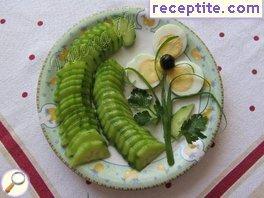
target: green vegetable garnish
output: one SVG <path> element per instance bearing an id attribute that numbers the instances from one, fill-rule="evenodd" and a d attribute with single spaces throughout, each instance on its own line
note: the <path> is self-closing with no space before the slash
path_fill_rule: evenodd
<path id="1" fill-rule="evenodd" d="M 131 106 L 131 107 L 138 108 L 147 108 L 151 105 L 152 101 L 152 99 L 153 97 L 149 94 L 148 93 L 146 90 L 142 90 L 137 88 L 132 90 L 131 95 L 128 100 L 128 101 Z"/>
<path id="2" fill-rule="evenodd" d="M 151 122 L 154 118 L 150 115 L 149 111 L 145 110 L 146 111 L 139 112 L 134 115 L 134 118 L 136 121 L 140 126 L 144 126 L 150 123 L 151 123 Z"/>
<path id="3" fill-rule="evenodd" d="M 161 83 L 160 84 L 162 92 L 161 95 L 161 100 L 158 99 L 154 90 L 151 86 L 147 81 L 139 72 L 132 68 L 126 68 L 126 70 L 132 71 L 137 74 L 140 79 L 145 83 L 155 98 L 155 102 L 152 108 L 146 108 L 152 106 L 152 97 L 146 90 L 136 91 L 132 92 L 132 95 L 129 100 L 131 107 L 136 108 L 140 108 L 144 110 L 137 113 L 134 117 L 137 122 L 142 126 L 150 123 L 156 119 L 157 121 L 162 120 L 164 135 L 165 145 L 165 149 L 167 157 L 167 162 L 171 167 L 174 163 L 174 159 L 172 147 L 171 142 L 171 135 L 172 127 L 171 129 L 173 106 L 173 102 L 177 99 L 181 99 L 193 97 L 199 95 L 207 94 L 208 96 L 207 102 L 205 107 L 203 111 L 198 114 L 195 114 L 185 121 L 181 127 L 180 130 L 179 136 L 184 136 L 189 144 L 190 144 L 200 138 L 203 139 L 207 137 L 202 133 L 206 128 L 209 119 L 202 114 L 207 107 L 209 103 L 209 99 L 212 98 L 217 104 L 225 118 L 226 119 L 221 106 L 215 97 L 211 92 L 211 87 L 209 82 L 203 77 L 193 73 L 180 75 L 174 78 L 170 83 L 167 90 L 165 87 L 166 71 L 161 79 L 156 67 L 159 58 L 160 58 L 159 54 L 162 48 L 170 41 L 178 37 L 176 36 L 171 36 L 164 41 L 159 48 L 156 54 L 155 59 L 155 69 Z M 196 76 L 203 79 L 209 86 L 209 92 L 200 92 L 196 94 L 188 96 L 178 96 L 172 99 L 171 93 L 172 95 L 171 87 L 173 82 L 178 78 L 185 75 L 189 75 Z"/>
<path id="4" fill-rule="evenodd" d="M 174 159 L 172 147 L 171 142 L 171 130 L 172 112 L 173 108 L 172 104 L 175 100 L 179 99 L 183 99 L 205 94 L 212 98 L 217 104 L 226 121 L 225 115 L 220 104 L 215 97 L 211 92 L 211 88 L 209 82 L 201 76 L 194 74 L 183 74 L 176 77 L 172 80 L 169 87 L 166 93 L 165 86 L 165 82 L 166 73 L 160 84 L 162 89 L 161 100 L 160 102 L 159 100 L 154 91 L 154 90 L 142 75 L 137 71 L 131 68 L 125 68 L 128 70 L 135 72 L 145 83 L 150 89 L 154 96 L 156 100 L 154 106 L 155 113 L 157 120 L 161 118 L 163 126 L 164 133 L 165 147 L 167 158 L 167 162 L 171 167 L 174 163 Z M 184 75 L 193 75 L 201 78 L 205 80 L 205 82 L 210 86 L 209 92 L 200 92 L 196 94 L 188 96 L 178 96 L 171 99 L 171 85 L 175 79 Z M 202 113 L 206 108 L 208 104 L 208 100 L 206 106 L 202 112 L 198 114 L 194 114 L 191 118 L 184 122 L 181 128 L 181 131 L 179 135 L 185 136 L 187 142 L 190 144 L 200 138 L 203 139 L 207 137 L 202 133 L 206 128 L 208 122 L 208 118 L 202 115 Z M 134 115 L 137 122 L 143 126 L 146 124 L 151 122 L 152 118 L 148 111 L 144 111 Z M 149 94 L 144 93 L 140 96 L 144 95 L 144 100 L 143 104 L 146 104 L 147 99 L 145 98 L 150 98 Z"/>
<path id="5" fill-rule="evenodd" d="M 163 109 L 162 114 L 162 119 L 164 135 L 165 145 L 165 149 L 167 157 L 167 161 L 170 166 L 173 166 L 174 164 L 174 159 L 172 146 L 171 141 L 171 125 L 173 108 L 172 104 L 171 95 L 171 90 L 170 88 L 167 92 L 167 99 L 166 96 L 165 85 L 166 73 L 162 81 L 163 81 L 162 86 L 162 105 Z"/>
<path id="6" fill-rule="evenodd" d="M 128 102 L 132 108 L 134 108 L 138 111 L 134 116 L 134 118 L 136 121 L 140 126 L 144 126 L 154 122 L 156 123 L 159 121 L 160 117 L 160 112 L 159 114 L 156 110 L 157 106 L 159 103 L 155 102 L 154 106 L 153 103 L 153 96 L 149 94 L 146 90 L 143 90 L 136 88 L 132 90 L 131 95 L 128 100 Z"/>
<path id="7" fill-rule="evenodd" d="M 181 130 L 180 134 L 184 136 L 189 144 L 191 144 L 196 141 L 200 138 L 203 139 L 207 137 L 202 133 L 206 128 L 206 126 L 208 122 L 208 118 L 204 116 L 201 114 L 193 114 L 190 119 L 184 122 L 182 128 L 181 126 Z"/>
<path id="8" fill-rule="evenodd" d="M 187 99 L 193 97 L 205 95 L 208 95 L 208 99 L 210 99 L 210 98 L 214 100 L 212 101 L 215 101 L 217 105 L 217 106 L 220 110 L 220 111 L 224 118 L 225 122 L 225 126 L 223 130 L 225 130 L 225 129 L 227 125 L 227 119 L 225 114 L 223 110 L 223 108 L 219 102 L 214 95 L 210 92 L 199 92 L 199 93 L 187 96 L 181 96 L 175 97 L 174 96 L 173 101 L 178 100 Z M 207 108 L 205 107 L 203 111 L 202 112 Z"/>

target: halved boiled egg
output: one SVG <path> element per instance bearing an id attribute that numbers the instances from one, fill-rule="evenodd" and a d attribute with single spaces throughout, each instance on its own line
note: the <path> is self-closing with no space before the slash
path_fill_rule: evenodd
<path id="1" fill-rule="evenodd" d="M 168 38 L 174 36 L 178 36 L 164 44 L 159 53 L 159 56 L 161 56 L 165 54 L 169 54 L 176 58 L 183 54 L 184 50 L 185 51 L 187 44 L 187 38 L 186 34 L 184 30 L 178 26 L 174 24 L 168 24 L 163 26 L 156 31 L 154 35 L 153 45 L 155 53 L 157 53 L 160 47 Z"/>
<path id="2" fill-rule="evenodd" d="M 197 93 L 202 89 L 204 82 L 204 76 L 202 68 L 198 65 L 192 62 L 184 61 L 179 62 L 175 63 L 175 67 L 168 71 L 167 74 L 167 82 L 172 83 L 171 86 L 172 92 L 179 96 L 183 96 L 192 95 Z"/>
<path id="3" fill-rule="evenodd" d="M 126 65 L 128 66 L 126 67 L 132 68 L 138 71 L 152 87 L 155 87 L 160 83 L 158 75 L 160 76 L 161 68 L 159 62 L 156 66 L 156 70 L 155 67 L 155 57 L 152 55 L 144 53 L 138 55 Z M 127 73 L 128 78 L 131 83 L 136 87 L 142 89 L 148 89 L 148 87 L 145 83 L 135 72 L 131 71 L 128 70 Z"/>

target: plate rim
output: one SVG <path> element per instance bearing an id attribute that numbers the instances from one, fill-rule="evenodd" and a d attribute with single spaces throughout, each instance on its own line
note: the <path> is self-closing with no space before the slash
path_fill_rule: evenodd
<path id="1" fill-rule="evenodd" d="M 179 177 L 188 171 L 200 161 L 206 154 L 208 150 L 214 142 L 217 134 L 220 128 L 221 121 L 223 116 L 220 111 L 220 115 L 217 121 L 216 128 L 212 133 L 212 137 L 209 144 L 204 148 L 204 155 L 200 159 L 196 161 L 192 164 L 186 169 L 177 175 L 167 179 L 167 180 L 162 182 L 158 182 L 154 184 L 142 187 L 124 187 L 108 184 L 101 182 L 99 182 L 83 174 L 75 168 L 71 167 L 63 158 L 59 152 L 57 152 L 50 139 L 47 134 L 47 132 L 45 128 L 39 119 L 40 126 L 45 137 L 49 145 L 58 158 L 62 161 L 65 166 L 78 175 L 82 178 L 95 184 L 109 188 L 119 190 L 131 191 L 138 190 L 149 189 L 157 187 L 165 184 Z M 36 97 L 36 104 L 37 112 L 39 115 L 40 105 L 40 100 L 39 102 L 40 95 L 40 91 L 41 81 L 43 74 L 44 69 L 47 64 L 48 58 L 50 57 L 51 53 L 57 44 L 61 42 L 65 36 L 73 29 L 81 23 L 86 20 L 93 17 L 99 16 L 107 12 L 111 12 L 114 13 L 123 11 L 131 9 L 146 10 L 146 8 L 137 6 L 122 6 L 124 7 L 116 8 L 104 9 L 104 10 L 94 13 L 80 20 L 73 25 L 64 33 L 60 36 L 49 50 L 49 52 L 46 57 L 44 61 L 41 65 L 41 69 L 38 78 Z M 217 64 L 214 57 L 209 49 L 202 39 L 190 28 L 186 25 L 180 21 L 173 19 L 189 30 L 193 34 L 197 37 L 197 38 L 204 46 L 212 60 L 215 68 L 217 72 L 217 76 L 219 79 L 220 85 L 221 101 L 219 102 L 223 109 L 224 106 L 224 90 L 222 78 L 219 71 L 218 72 Z"/>

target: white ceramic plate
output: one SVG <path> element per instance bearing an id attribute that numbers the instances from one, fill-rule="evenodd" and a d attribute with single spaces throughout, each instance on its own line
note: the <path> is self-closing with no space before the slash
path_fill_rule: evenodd
<path id="1" fill-rule="evenodd" d="M 110 16 L 127 14 L 133 17 L 137 26 L 137 39 L 135 45 L 129 49 L 123 49 L 114 56 L 122 66 L 132 59 L 136 54 L 144 52 L 154 54 L 152 47 L 152 41 L 154 32 L 161 26 L 168 23 L 180 25 L 187 34 L 188 40 L 188 46 L 183 56 L 177 60 L 190 60 L 196 63 L 202 67 L 206 78 L 212 84 L 212 92 L 221 104 L 223 103 L 223 92 L 221 79 L 217 70 L 216 64 L 211 54 L 205 45 L 197 35 L 187 27 L 178 21 L 171 19 L 149 19 L 144 9 L 140 8 L 123 8 L 123 9 L 107 11 L 91 16 L 81 21 L 67 32 L 54 46 L 51 50 L 43 66 L 39 79 L 37 97 L 37 106 L 42 129 L 50 145 L 59 158 L 68 166 L 68 160 L 64 153 L 64 149 L 61 147 L 58 132 L 55 113 L 56 106 L 53 97 L 56 84 L 56 75 L 59 65 L 63 64 L 67 49 L 73 39 L 82 33 L 82 31 L 98 21 Z M 187 143 L 183 138 L 173 144 L 175 163 L 172 167 L 168 166 L 165 154 L 163 154 L 143 170 L 140 172 L 131 169 L 118 152 L 112 147 L 108 147 L 111 153 L 111 157 L 107 159 L 87 164 L 74 169 L 70 167 L 76 173 L 90 181 L 109 187 L 121 189 L 141 189 L 156 186 L 166 182 L 182 174 L 199 161 L 211 143 L 219 127 L 221 117 L 221 113 L 214 102 L 210 102 L 206 112 L 209 119 L 209 123 L 205 132 L 207 138 L 196 142 L 194 147 L 189 147 Z M 198 97 L 182 102 L 177 102 L 174 107 L 174 111 L 180 108 L 183 104 L 194 103 L 196 104 L 195 112 L 204 107 L 207 99 Z M 151 128 L 151 132 L 163 142 L 161 126 Z"/>

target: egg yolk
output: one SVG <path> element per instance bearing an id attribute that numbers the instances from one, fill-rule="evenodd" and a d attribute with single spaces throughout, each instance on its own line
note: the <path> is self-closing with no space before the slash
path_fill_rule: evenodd
<path id="1" fill-rule="evenodd" d="M 186 91 L 192 86 L 193 82 L 193 75 L 184 75 L 182 74 L 192 74 L 193 72 L 191 68 L 185 65 L 178 65 L 169 72 L 168 73 L 168 77 L 170 80 L 170 81 L 176 78 L 172 84 L 172 89 L 178 92 L 182 92 Z M 175 78 L 178 76 L 179 76 L 181 77 Z M 181 76 L 179 75 L 183 75 L 184 76 Z"/>
<path id="2" fill-rule="evenodd" d="M 155 64 L 154 62 L 156 61 L 149 59 L 142 61 L 139 65 L 138 70 L 141 75 L 143 75 L 146 80 L 151 84 L 152 84 L 158 81 L 158 77 L 155 69 Z"/>
<path id="3" fill-rule="evenodd" d="M 176 37 L 178 38 L 175 38 L 171 40 L 167 43 L 164 45 L 160 51 L 161 55 L 168 54 L 169 54 L 176 58 L 180 56 L 182 52 L 183 45 L 182 41 L 180 37 Z M 169 35 L 162 37 L 160 41 L 160 45 L 166 41 L 169 37 L 173 36 L 174 35 Z"/>

